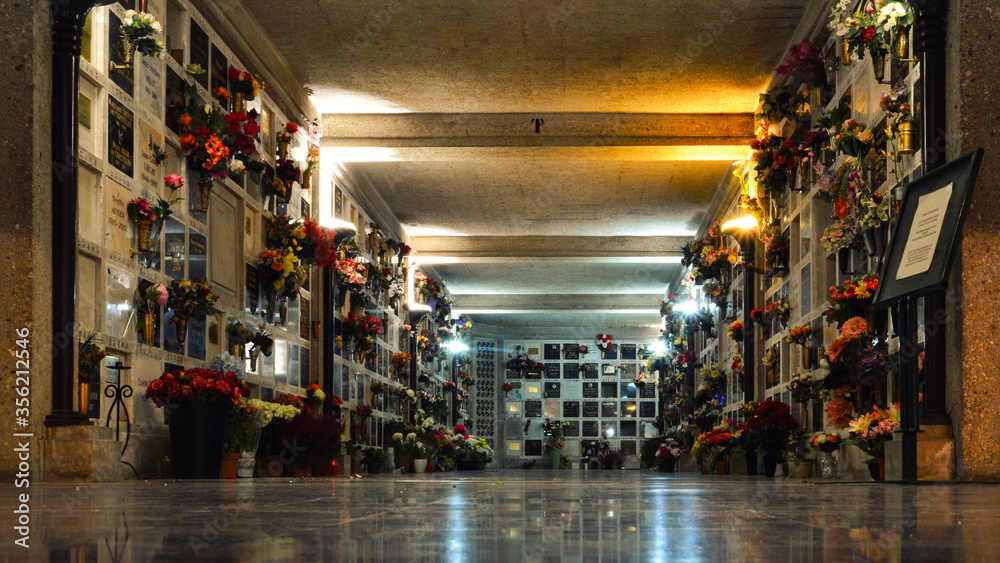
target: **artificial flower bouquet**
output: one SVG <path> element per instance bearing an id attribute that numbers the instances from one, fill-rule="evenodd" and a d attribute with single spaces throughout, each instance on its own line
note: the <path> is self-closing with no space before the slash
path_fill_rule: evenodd
<path id="1" fill-rule="evenodd" d="M 798 428 L 798 423 L 790 413 L 790 406 L 782 401 L 761 401 L 752 415 L 748 417 L 745 425 L 747 430 L 753 434 L 761 450 L 768 451 L 778 451 L 783 450 L 792 432 Z"/>
<path id="2" fill-rule="evenodd" d="M 804 347 L 812 343 L 813 329 L 811 325 L 803 325 L 790 330 L 788 334 L 785 338 L 785 342 L 791 344 L 796 344 Z"/>
<path id="3" fill-rule="evenodd" d="M 214 312 L 216 303 L 219 296 L 213 293 L 208 283 L 197 279 L 189 280 L 171 280 L 170 297 L 168 304 L 175 314 L 184 317 L 195 315 L 206 315 Z"/>
<path id="4" fill-rule="evenodd" d="M 873 301 L 873 296 L 878 287 L 879 281 L 876 273 L 870 273 L 861 278 L 855 277 L 838 286 L 832 286 L 829 290 L 828 307 L 825 313 L 827 322 L 835 322 L 840 326 L 849 319 L 861 316 L 865 316 Z"/>
<path id="5" fill-rule="evenodd" d="M 208 403 L 213 402 L 231 402 L 238 405 L 240 398 L 248 396 L 250 392 L 249 388 L 243 384 L 234 372 L 223 373 L 199 368 L 192 368 L 187 370 L 166 372 L 149 384 L 144 397 L 159 407 L 167 405 L 188 402 Z"/>
<path id="6" fill-rule="evenodd" d="M 857 419 L 849 423 L 851 437 L 850 441 L 866 453 L 876 459 L 885 457 L 885 442 L 893 440 L 895 429 L 899 426 L 900 418 L 899 403 L 888 409 L 882 409 L 876 406 L 872 412 L 860 415 Z"/>
<path id="7" fill-rule="evenodd" d="M 164 55 L 164 43 L 155 38 L 162 32 L 162 26 L 152 14 L 133 10 L 127 10 L 121 22 L 121 32 L 130 44 L 131 48 L 143 55 L 162 59 Z"/>
<path id="8" fill-rule="evenodd" d="M 836 433 L 819 432 L 814 434 L 810 442 L 813 447 L 823 452 L 828 453 L 838 451 L 842 443 L 841 437 Z"/>

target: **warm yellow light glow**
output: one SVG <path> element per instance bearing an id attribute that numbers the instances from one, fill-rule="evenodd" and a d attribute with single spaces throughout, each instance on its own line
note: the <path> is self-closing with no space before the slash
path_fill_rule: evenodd
<path id="1" fill-rule="evenodd" d="M 529 387 L 528 390 L 531 393 L 535 393 L 539 392 L 539 388 L 537 387 Z"/>
<path id="2" fill-rule="evenodd" d="M 321 150 L 324 155 L 329 155 L 329 159 L 338 162 L 391 162 L 399 160 L 395 153 L 394 149 L 386 147 L 336 147 L 324 146 Z"/>
<path id="3" fill-rule="evenodd" d="M 747 145 L 681 145 L 677 146 L 670 146 L 656 147 L 652 149 L 661 160 L 674 161 L 732 161 L 746 158 L 747 150 Z"/>
<path id="4" fill-rule="evenodd" d="M 757 228 L 758 224 L 755 218 L 750 215 L 748 215 L 741 218 L 732 220 L 725 223 L 722 227 L 722 233 L 729 234 L 739 230 L 747 230 Z"/>

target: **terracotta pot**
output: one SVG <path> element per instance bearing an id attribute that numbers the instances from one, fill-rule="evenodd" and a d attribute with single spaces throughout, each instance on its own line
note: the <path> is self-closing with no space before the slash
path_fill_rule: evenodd
<path id="1" fill-rule="evenodd" d="M 405 474 L 410 472 L 410 461 L 397 461 L 394 466 L 401 471 L 400 472 Z"/>
<path id="2" fill-rule="evenodd" d="M 298 461 L 288 466 L 290 476 L 296 478 L 304 478 L 309 476 L 310 468 L 311 464 L 303 462 Z"/>
<path id="3" fill-rule="evenodd" d="M 224 453 L 222 461 L 221 476 L 222 479 L 233 479 L 237 478 L 237 474 L 239 462 L 240 453 Z"/>
<path id="4" fill-rule="evenodd" d="M 724 475 L 728 474 L 729 466 L 729 461 L 716 461 L 714 465 L 715 475 Z"/>

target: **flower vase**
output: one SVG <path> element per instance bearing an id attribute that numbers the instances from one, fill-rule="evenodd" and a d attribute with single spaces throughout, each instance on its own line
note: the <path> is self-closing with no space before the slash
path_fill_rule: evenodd
<path id="1" fill-rule="evenodd" d="M 155 315 L 153 312 L 144 312 L 140 317 L 140 327 L 143 339 L 147 344 L 152 345 L 155 337 L 155 328 L 156 330 Z"/>
<path id="2" fill-rule="evenodd" d="M 671 473 L 675 472 L 676 468 L 677 458 L 669 458 L 664 460 L 660 467 L 660 471 L 663 472 Z"/>
<path id="3" fill-rule="evenodd" d="M 808 479 L 812 478 L 813 470 L 813 463 L 810 461 L 796 461 L 794 465 L 795 477 L 801 479 Z"/>
<path id="4" fill-rule="evenodd" d="M 276 295 L 270 294 L 265 297 L 266 299 L 265 318 L 267 322 L 274 323 L 276 308 Z"/>
<path id="5" fill-rule="evenodd" d="M 142 253 L 150 252 L 150 239 L 153 222 L 148 219 L 140 219 L 136 222 L 137 252 Z"/>
<path id="6" fill-rule="evenodd" d="M 287 326 L 288 308 L 288 297 L 282 297 L 279 303 L 278 307 L 278 311 L 280 318 L 280 322 L 281 326 Z"/>
<path id="7" fill-rule="evenodd" d="M 886 467 L 886 461 L 884 457 L 879 457 L 881 458 L 877 458 L 877 462 L 879 473 L 879 481 L 885 481 Z"/>
<path id="8" fill-rule="evenodd" d="M 916 150 L 917 139 L 915 133 L 915 125 L 913 121 L 901 121 L 897 123 L 898 147 L 899 154 L 913 154 Z"/>
<path id="9" fill-rule="evenodd" d="M 745 453 L 745 457 L 747 469 L 747 476 L 758 476 L 758 458 L 756 450 L 750 450 Z"/>
<path id="10" fill-rule="evenodd" d="M 401 473 L 405 474 L 410 472 L 410 461 L 398 461 L 394 463 L 396 468 Z"/>
<path id="11" fill-rule="evenodd" d="M 233 94 L 232 101 L 233 113 L 241 112 L 245 113 L 246 108 L 244 94 L 238 92 Z"/>
<path id="12" fill-rule="evenodd" d="M 370 462 L 366 464 L 369 475 L 376 475 L 381 474 L 382 470 L 382 463 L 376 462 Z"/>
<path id="13" fill-rule="evenodd" d="M 191 206 L 191 210 L 203 213 L 207 213 L 208 211 L 211 195 L 211 193 L 214 181 L 210 178 L 208 179 L 202 179 L 198 181 L 198 188 L 200 192 L 201 209 L 197 208 L 192 204 Z"/>
<path id="14" fill-rule="evenodd" d="M 179 403 L 169 414 L 168 422 L 172 453 L 171 458 L 175 476 L 180 479 L 218 479 L 221 473 L 225 438 L 231 402 L 225 401 L 205 403 L 189 401 Z"/>
<path id="15" fill-rule="evenodd" d="M 413 465 L 413 472 L 419 474 L 427 472 L 428 460 L 426 459 L 414 459 L 412 463 Z"/>
<path id="16" fill-rule="evenodd" d="M 814 363 L 813 358 L 813 348 L 810 346 L 803 346 L 801 350 L 801 354 L 802 370 L 811 370 Z"/>
<path id="17" fill-rule="evenodd" d="M 257 366 L 257 362 L 260 355 L 260 349 L 258 346 L 254 346 L 249 350 L 250 367 L 250 371 L 256 372 Z"/>
<path id="18" fill-rule="evenodd" d="M 242 452 L 238 460 L 237 471 L 237 478 L 252 478 L 253 476 L 256 460 L 253 452 Z"/>
<path id="19" fill-rule="evenodd" d="M 907 25 L 901 25 L 897 31 L 897 35 L 894 47 L 897 58 L 902 61 L 909 59 L 910 45 L 910 30 L 911 26 Z"/>
<path id="20" fill-rule="evenodd" d="M 850 256 L 851 250 L 848 248 L 842 248 L 837 251 L 838 262 L 838 266 L 839 270 L 842 275 L 846 275 L 849 271 L 850 263 Z"/>
<path id="21" fill-rule="evenodd" d="M 348 292 L 342 288 L 338 288 L 335 296 L 336 304 L 336 309 L 339 310 L 343 308 L 346 303 Z"/>
<path id="22" fill-rule="evenodd" d="M 807 432 L 809 428 L 809 410 L 805 402 L 800 404 L 800 416 L 801 428 Z"/>
<path id="23" fill-rule="evenodd" d="M 231 347 L 230 352 L 234 357 L 239 358 L 244 358 L 244 345 L 240 344 L 232 344 Z"/>
<path id="24" fill-rule="evenodd" d="M 850 65 L 852 61 L 851 57 L 850 44 L 845 40 L 841 40 L 841 46 L 840 53 L 841 63 L 844 67 Z"/>
<path id="25" fill-rule="evenodd" d="M 228 452 L 223 454 L 220 478 L 225 479 L 236 479 L 238 470 L 240 453 Z"/>
<path id="26" fill-rule="evenodd" d="M 189 317 L 175 313 L 174 317 L 170 321 L 175 324 L 175 331 L 177 343 L 183 346 L 186 341 L 188 318 Z"/>
<path id="27" fill-rule="evenodd" d="M 766 451 L 763 457 L 764 473 L 766 478 L 774 478 L 776 473 L 777 462 L 779 454 L 777 451 Z"/>
<path id="28" fill-rule="evenodd" d="M 549 463 L 551 469 L 560 469 L 561 463 L 561 450 L 553 448 L 548 451 Z"/>
<path id="29" fill-rule="evenodd" d="M 288 160 L 289 141 L 285 140 L 279 139 L 277 143 L 277 155 L 279 159 L 284 160 Z"/>
<path id="30" fill-rule="evenodd" d="M 819 459 L 820 477 L 827 480 L 837 480 L 839 475 L 837 458 L 834 455 L 835 452 L 820 452 Z"/>
<path id="31" fill-rule="evenodd" d="M 885 75 L 886 52 L 881 51 L 871 53 L 871 57 L 873 66 L 873 71 L 876 81 L 880 83 L 884 81 Z"/>
<path id="32" fill-rule="evenodd" d="M 729 462 L 724 460 L 722 461 L 716 461 L 714 464 L 715 475 L 727 475 L 729 468 Z"/>
<path id="33" fill-rule="evenodd" d="M 88 381 L 81 381 L 79 384 L 79 403 L 78 412 L 85 415 L 89 410 L 91 395 L 91 383 Z"/>

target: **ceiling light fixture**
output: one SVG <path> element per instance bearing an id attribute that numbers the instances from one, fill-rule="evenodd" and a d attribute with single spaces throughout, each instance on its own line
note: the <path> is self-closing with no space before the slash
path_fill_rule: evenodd
<path id="1" fill-rule="evenodd" d="M 469 346 L 460 340 L 455 339 L 448 342 L 446 345 L 451 354 L 459 354 L 470 350 Z"/>

